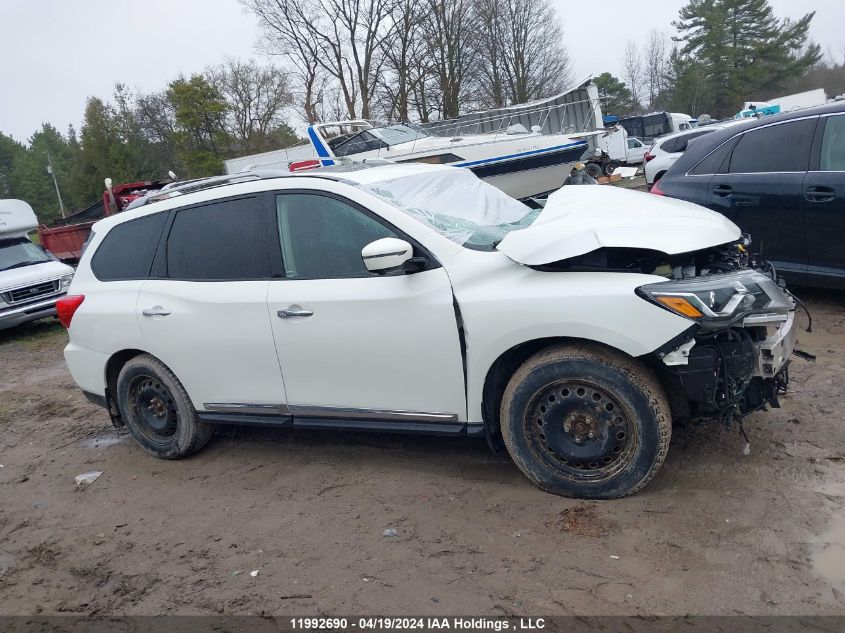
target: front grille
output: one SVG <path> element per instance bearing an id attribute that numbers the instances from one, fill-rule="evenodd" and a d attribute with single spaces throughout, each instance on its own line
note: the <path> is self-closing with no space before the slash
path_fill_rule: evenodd
<path id="1" fill-rule="evenodd" d="M 49 295 L 58 292 L 60 282 L 58 279 L 52 281 L 42 282 L 34 285 L 18 288 L 5 292 L 0 295 L 7 304 L 16 304 L 23 303 L 37 299 L 43 296 Z"/>

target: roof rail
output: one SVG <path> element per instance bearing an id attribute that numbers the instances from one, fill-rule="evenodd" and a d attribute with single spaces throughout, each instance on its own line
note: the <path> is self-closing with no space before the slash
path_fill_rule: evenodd
<path id="1" fill-rule="evenodd" d="M 148 196 L 150 202 L 167 198 L 174 194 L 182 194 L 191 193 L 222 185 L 254 180 L 291 176 L 290 172 L 278 170 L 255 170 L 220 176 L 216 176 L 192 180 L 181 183 L 175 183 L 171 186 L 162 189 Z"/>
<path id="2" fill-rule="evenodd" d="M 216 176 L 173 183 L 160 190 L 153 192 L 135 200 L 128 205 L 125 210 L 133 209 L 180 195 L 188 194 L 226 185 L 258 180 L 306 176 L 338 181 L 343 181 L 342 171 L 351 167 L 363 168 L 392 163 L 382 159 L 367 159 L 358 163 L 344 161 L 335 167 L 329 167 L 311 171 L 293 172 L 278 170 L 250 170 L 227 175 Z M 335 169 L 339 170 L 332 174 Z"/>

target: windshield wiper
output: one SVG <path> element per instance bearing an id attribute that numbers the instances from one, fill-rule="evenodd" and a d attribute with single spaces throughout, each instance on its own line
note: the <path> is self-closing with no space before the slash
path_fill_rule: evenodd
<path id="1" fill-rule="evenodd" d="M 2 269 L 0 271 L 4 271 L 36 264 L 44 263 L 50 260 L 44 260 L 42 261 L 26 261 L 17 263 Z"/>

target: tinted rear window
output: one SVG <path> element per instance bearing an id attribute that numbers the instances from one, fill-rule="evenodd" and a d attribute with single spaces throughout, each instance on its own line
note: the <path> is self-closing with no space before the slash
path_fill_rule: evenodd
<path id="1" fill-rule="evenodd" d="M 96 277 L 102 281 L 144 279 L 149 276 L 154 256 L 168 213 L 162 212 L 132 220 L 113 227 L 107 234 L 93 256 L 91 266 Z"/>
<path id="2" fill-rule="evenodd" d="M 734 138 L 726 142 L 714 150 L 696 165 L 689 173 L 697 175 L 701 175 L 721 173 L 729 155 L 731 150 L 738 139 Z"/>
<path id="3" fill-rule="evenodd" d="M 665 151 L 670 153 L 686 151 L 689 141 L 712 132 L 714 130 L 701 130 L 703 131 L 694 132 L 670 139 L 664 142 L 661 148 Z"/>
<path id="4" fill-rule="evenodd" d="M 268 224 L 266 212 L 258 198 L 243 198 L 184 209 L 177 211 L 167 241 L 167 269 L 169 278 L 192 280 L 233 280 L 266 279 L 270 277 L 270 264 L 267 246 L 267 234 L 272 225 Z"/>
<path id="5" fill-rule="evenodd" d="M 807 170 L 811 143 L 817 119 L 812 118 L 751 130 L 742 135 L 734 149 L 730 161 L 729 173 L 801 172 Z"/>

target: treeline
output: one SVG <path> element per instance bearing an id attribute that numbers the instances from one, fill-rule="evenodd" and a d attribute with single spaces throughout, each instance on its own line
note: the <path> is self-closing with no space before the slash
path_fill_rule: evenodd
<path id="1" fill-rule="evenodd" d="M 60 217 L 60 207 L 53 181 L 47 170 L 51 163 L 67 213 L 76 211 L 98 200 L 102 195 L 104 178 L 111 177 L 116 183 L 164 178 L 171 169 L 182 179 L 220 173 L 224 158 L 265 151 L 292 144 L 298 140 L 285 115 L 294 100 L 286 72 L 276 67 L 232 59 L 198 74 L 173 80 L 160 92 L 135 95 L 124 85 L 118 84 L 110 102 L 97 97 L 90 97 L 85 106 L 82 124 L 78 131 L 72 125 L 65 134 L 47 122 L 31 137 L 28 146 L 0 133 L 0 198 L 19 198 L 31 203 L 43 223 Z"/>
<path id="2" fill-rule="evenodd" d="M 78 210 L 99 199 L 105 176 L 120 182 L 160 178 L 173 169 L 182 179 L 220 173 L 225 158 L 281 148 L 297 141 L 294 125 L 321 120 L 360 118 L 424 122 L 452 118 L 463 112 L 526 102 L 560 92 L 571 84 L 572 74 L 560 20 L 550 0 L 238 0 L 260 18 L 262 51 L 277 60 L 278 66 L 232 60 L 195 75 L 174 79 L 160 92 L 136 95 L 119 83 L 111 100 L 88 98 L 81 127 L 63 133 L 47 122 L 25 145 L 0 133 L 0 197 L 17 197 L 29 201 L 46 223 L 60 214 L 48 162 L 52 164 L 67 210 Z M 643 41 L 629 42 L 621 59 L 621 78 L 606 72 L 596 77 L 605 114 L 625 114 L 664 109 L 723 118 L 735 113 L 746 99 L 761 99 L 778 92 L 819 87 L 842 86 L 845 66 L 821 62 L 820 48 L 807 40 L 813 12 L 795 21 L 776 18 L 767 0 L 689 0 L 674 23 L 672 38 L 653 30 Z"/>
<path id="3" fill-rule="evenodd" d="M 302 115 L 306 121 L 376 117 L 388 119 L 426 121 L 451 118 L 468 109 L 498 107 L 554 94 L 566 88 L 572 76 L 558 15 L 549 0 L 239 0 L 259 18 L 263 32 L 263 47 L 268 54 L 281 56 L 291 70 Z"/>
<path id="4" fill-rule="evenodd" d="M 675 34 L 670 38 L 655 30 L 642 42 L 629 42 L 623 55 L 621 79 L 606 72 L 596 78 L 604 103 L 604 112 L 622 115 L 664 110 L 684 112 L 696 116 L 706 112 L 715 118 L 729 117 L 740 110 L 744 100 L 759 100 L 796 90 L 802 77 L 810 77 L 824 66 L 819 45 L 809 42 L 808 34 L 814 13 L 809 13 L 797 20 L 777 18 L 767 0 L 690 0 L 673 23 Z"/>

